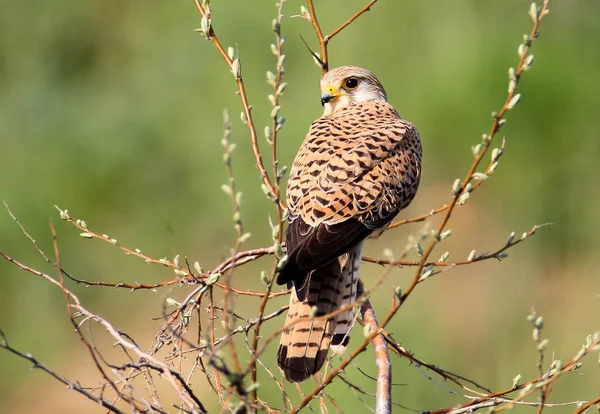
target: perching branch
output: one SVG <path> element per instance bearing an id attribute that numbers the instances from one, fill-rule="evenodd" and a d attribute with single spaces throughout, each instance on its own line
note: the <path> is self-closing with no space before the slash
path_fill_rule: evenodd
<path id="1" fill-rule="evenodd" d="M 375 407 L 375 414 L 382 414 L 391 413 L 392 395 L 391 397 L 392 373 L 391 362 L 385 337 L 379 331 L 379 326 L 375 316 L 375 312 L 368 298 L 365 298 L 360 308 L 360 313 L 363 319 L 365 327 L 368 327 L 368 332 L 376 332 L 380 333 L 373 338 L 372 343 L 375 352 L 377 371 L 377 381 Z M 357 292 L 359 298 L 364 294 L 362 282 L 359 282 Z"/>

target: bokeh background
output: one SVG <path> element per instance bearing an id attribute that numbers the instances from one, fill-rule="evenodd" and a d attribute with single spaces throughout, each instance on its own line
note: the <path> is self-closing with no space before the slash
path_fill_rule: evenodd
<path id="1" fill-rule="evenodd" d="M 59 220 L 54 203 L 87 221 L 89 227 L 157 257 L 187 256 L 210 268 L 226 257 L 234 239 L 229 199 L 219 189 L 226 179 L 221 146 L 223 109 L 229 108 L 233 122 L 234 168 L 244 198 L 242 217 L 252 236 L 246 247 L 269 246 L 271 205 L 261 191 L 245 127 L 239 121 L 240 106 L 232 78 L 214 48 L 193 30 L 201 25 L 193 2 L 138 2 L 127 0 L 95 2 L 56 0 L 52 2 L 3 2 L 0 17 L 0 195 L 43 248 L 51 252 L 50 219 L 56 224 L 64 267 L 87 280 L 156 282 L 173 278 L 172 271 L 144 263 L 100 242 L 81 239 L 77 230 Z M 519 86 L 523 96 L 502 131 L 509 143 L 497 171 L 451 219 L 452 237 L 434 252 L 434 258 L 449 249 L 451 259 L 465 259 L 471 249 L 490 251 L 502 246 L 511 230 L 520 234 L 538 223 L 555 223 L 511 251 L 508 259 L 454 269 L 421 285 L 388 329 L 416 356 L 500 390 L 511 386 L 513 376 L 536 377 L 537 353 L 526 318 L 532 307 L 547 320 L 542 335 L 550 340 L 549 350 L 562 360 L 571 359 L 589 334 L 600 329 L 600 281 L 596 263 L 600 242 L 600 173 L 597 162 L 600 152 L 600 98 L 599 5 L 598 1 L 554 2 L 533 49 L 536 61 Z M 506 95 L 508 67 L 516 65 L 518 44 L 531 26 L 527 0 L 381 1 L 330 43 L 331 65 L 353 64 L 367 67 L 379 75 L 399 113 L 419 126 L 425 154 L 421 192 L 403 217 L 424 213 L 449 201 L 453 179 L 463 177 L 473 157 L 470 149 L 490 127 L 492 110 L 498 110 Z M 52 286 L 1 261 L 0 324 L 14 347 L 31 353 L 62 374 L 90 385 L 98 382 L 93 365 L 67 321 L 62 294 Z M 270 122 L 265 73 L 276 65 L 270 50 L 275 5 L 272 1 L 214 0 L 213 24 L 224 45 L 239 48 L 245 79 L 259 132 Z M 287 88 L 280 113 L 288 119 L 280 135 L 280 163 L 289 165 L 311 121 L 320 115 L 318 84 L 320 73 L 303 46 L 299 33 L 317 48 L 309 22 L 288 16 L 299 13 L 302 1 L 287 0 L 284 21 Z M 103 412 L 99 408 L 7 352 L 0 352 L 0 413 L 65 412 Z M 190 289 L 130 293 L 113 289 L 72 286 L 93 312 L 97 311 L 149 347 L 165 296 L 184 298 Z M 464 401 L 427 381 L 416 368 L 394 356 L 394 400 L 417 410 L 431 410 Z M 549 402 L 588 400 L 600 395 L 600 373 L 596 356 L 589 358 L 579 374 L 565 377 L 556 386 Z M 50 270 L 6 212 L 0 214 L 0 249 L 16 259 L 44 270 Z M 320 20 L 328 33 L 366 3 L 361 0 L 316 1 Z M 409 238 L 424 229 L 421 223 L 400 228 L 367 245 L 367 253 L 378 257 L 385 247 L 402 252 Z M 383 315 L 392 299 L 392 286 L 406 286 L 413 274 L 410 269 L 395 269 L 374 296 L 375 309 Z M 345 413 L 368 412 L 352 391 L 338 381 L 330 390 Z M 259 272 L 272 266 L 269 260 L 237 272 L 235 284 L 260 287 Z M 370 392 L 375 385 L 352 366 L 347 375 Z M 273 383 L 261 372 L 265 398 L 281 403 Z M 364 264 L 363 277 L 367 285 L 374 282 L 382 269 Z M 375 373 L 370 349 L 357 361 L 367 373 Z M 240 303 L 240 312 L 250 316 L 257 302 Z M 274 368 L 275 344 L 263 359 Z M 214 410 L 217 405 L 209 392 L 198 391 Z M 283 324 L 283 317 L 264 326 L 267 332 Z M 555 408 L 553 412 L 572 412 L 572 408 Z"/>

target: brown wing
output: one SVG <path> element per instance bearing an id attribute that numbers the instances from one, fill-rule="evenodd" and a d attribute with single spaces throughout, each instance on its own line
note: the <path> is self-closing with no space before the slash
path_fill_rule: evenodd
<path id="1" fill-rule="evenodd" d="M 300 302 L 305 299 L 305 278 L 308 272 L 331 262 L 347 251 L 349 247 L 356 245 L 370 234 L 374 230 L 356 219 L 349 219 L 343 222 L 330 225 L 323 223 L 314 227 L 307 224 L 300 216 L 289 224 L 286 236 L 286 243 L 288 254 L 288 261 L 286 265 L 279 273 L 277 277 L 277 283 L 281 284 L 288 283 L 290 288 L 295 285 Z"/>
<path id="2" fill-rule="evenodd" d="M 332 261 L 367 237 L 373 230 L 387 224 L 414 197 L 419 182 L 421 161 L 421 146 L 418 132 L 412 124 L 401 119 L 391 105 L 384 103 L 364 103 L 351 106 L 331 116 L 321 118 L 314 122 L 294 162 L 288 183 L 287 196 L 290 223 L 286 236 L 288 259 L 286 266 L 281 270 L 277 280 L 280 284 L 293 282 L 297 289 L 303 285 L 307 272 Z"/>

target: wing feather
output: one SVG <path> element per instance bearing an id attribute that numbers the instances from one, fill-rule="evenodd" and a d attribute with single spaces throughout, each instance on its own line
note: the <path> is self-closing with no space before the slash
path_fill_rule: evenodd
<path id="1" fill-rule="evenodd" d="M 371 102 L 351 106 L 330 116 L 322 117 L 313 123 L 291 169 L 287 192 L 289 223 L 286 238 L 288 261 L 278 276 L 277 282 L 302 286 L 309 272 L 332 261 L 362 241 L 374 230 L 388 224 L 401 208 L 405 207 L 414 197 L 419 182 L 421 162 L 421 146 L 418 132 L 410 122 L 401 119 L 391 105 L 384 102 Z"/>

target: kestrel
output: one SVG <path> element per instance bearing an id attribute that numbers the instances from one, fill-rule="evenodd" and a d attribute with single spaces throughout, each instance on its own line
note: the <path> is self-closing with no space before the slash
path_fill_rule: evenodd
<path id="1" fill-rule="evenodd" d="M 341 66 L 330 71 L 320 80 L 321 98 L 325 113 L 313 123 L 293 163 L 287 188 L 288 222 L 286 241 L 288 262 L 279 270 L 277 284 L 287 284 L 291 291 L 290 305 L 278 352 L 278 363 L 288 381 L 300 382 L 317 373 L 323 365 L 330 347 L 334 353 L 342 353 L 346 348 L 354 318 L 352 305 L 355 301 L 363 240 L 373 233 L 380 234 L 397 214 L 410 203 L 416 194 L 420 179 L 422 151 L 419 133 L 413 124 L 400 118 L 397 111 L 388 103 L 385 90 L 373 73 L 357 66 Z"/>

